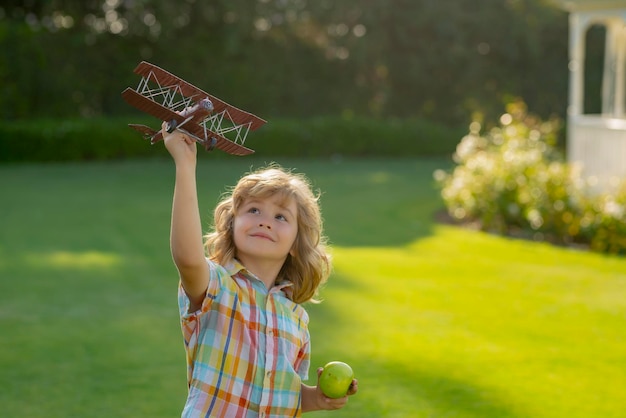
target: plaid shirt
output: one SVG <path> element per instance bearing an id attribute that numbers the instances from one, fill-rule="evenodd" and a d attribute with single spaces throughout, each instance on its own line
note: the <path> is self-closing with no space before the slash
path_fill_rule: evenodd
<path id="1" fill-rule="evenodd" d="M 189 301 L 183 289 L 179 286 L 178 301 L 187 358 L 189 392 L 182 417 L 251 417 L 288 416 L 293 417 L 301 415 L 301 381 L 307 379 L 310 360 L 310 349 L 308 325 L 308 316 L 304 308 L 288 299 L 284 290 L 289 284 L 278 285 L 269 290 L 261 281 L 236 262 L 224 267 L 209 260 L 210 278 L 206 296 L 199 311 L 189 313 Z"/>

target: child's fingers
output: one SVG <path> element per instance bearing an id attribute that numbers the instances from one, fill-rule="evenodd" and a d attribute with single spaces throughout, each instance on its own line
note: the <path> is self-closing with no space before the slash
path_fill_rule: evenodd
<path id="1" fill-rule="evenodd" d="M 358 389 L 358 381 L 357 379 L 353 379 L 353 380 L 348 390 L 347 396 L 348 395 L 353 395 L 357 393 Z"/>
<path id="2" fill-rule="evenodd" d="M 324 397 L 324 399 L 326 403 L 326 408 L 323 409 L 326 409 L 331 410 L 340 409 L 344 407 L 348 402 L 348 397 L 346 394 L 346 396 L 339 398 L 332 398 Z"/>

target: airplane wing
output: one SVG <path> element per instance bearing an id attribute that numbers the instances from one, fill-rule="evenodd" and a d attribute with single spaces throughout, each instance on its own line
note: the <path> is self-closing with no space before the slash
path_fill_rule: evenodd
<path id="1" fill-rule="evenodd" d="M 256 130 L 267 122 L 255 115 L 237 108 L 215 97 L 159 67 L 145 61 L 141 61 L 135 69 L 134 72 L 148 79 L 152 74 L 157 82 L 162 86 L 172 86 L 172 88 L 178 87 L 185 97 L 206 97 L 210 99 L 214 106 L 214 111 L 217 113 L 225 112 L 225 117 L 237 125 L 245 125 L 250 124 L 250 130 Z"/>
<path id="2" fill-rule="evenodd" d="M 131 88 L 126 88 L 122 93 L 122 97 L 125 99 L 127 103 L 136 108 L 157 118 L 162 121 L 169 121 L 174 120 L 179 123 L 182 123 L 186 118 L 174 111 L 154 101 L 147 98 Z"/>
<path id="3" fill-rule="evenodd" d="M 129 127 L 143 134 L 144 138 L 150 140 L 151 144 L 154 144 L 158 142 L 163 139 L 161 131 L 158 131 L 145 125 L 139 124 L 128 124 Z"/>
<path id="4" fill-rule="evenodd" d="M 253 150 L 232 141 L 196 123 L 186 123 L 190 119 L 144 96 L 131 88 L 127 88 L 122 93 L 122 97 L 132 106 L 161 120 L 170 123 L 174 120 L 185 132 L 194 136 L 196 140 L 204 145 L 207 150 L 214 146 L 228 153 L 235 155 L 248 155 L 253 153 Z M 151 141 L 153 143 L 157 142 L 163 138 L 159 134 L 152 136 Z M 136 126 L 130 126 L 134 129 L 146 134 L 152 132 L 142 128 L 138 129 Z"/>

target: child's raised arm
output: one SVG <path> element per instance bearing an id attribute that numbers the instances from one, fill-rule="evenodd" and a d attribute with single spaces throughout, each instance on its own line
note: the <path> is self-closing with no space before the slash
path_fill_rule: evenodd
<path id="1" fill-rule="evenodd" d="M 179 273 L 182 284 L 191 302 L 191 310 L 197 309 L 201 304 L 208 285 L 209 271 L 205 257 L 201 222 L 198 204 L 196 180 L 196 161 L 197 149 L 195 141 L 179 131 L 167 133 L 164 122 L 162 130 L 166 147 L 174 160 L 176 168 L 175 186 L 172 209 L 170 243 L 172 256 Z"/>

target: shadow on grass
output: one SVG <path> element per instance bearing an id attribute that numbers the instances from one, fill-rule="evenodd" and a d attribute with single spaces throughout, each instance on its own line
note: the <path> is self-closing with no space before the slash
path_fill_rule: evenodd
<path id="1" fill-rule="evenodd" d="M 433 214 L 440 210 L 442 205 L 439 193 L 434 184 L 433 173 L 436 169 L 448 167 L 449 162 L 443 158 L 413 159 L 338 159 L 330 161 L 312 161 L 300 160 L 283 162 L 286 167 L 294 167 L 296 171 L 305 173 L 313 182 L 313 186 L 321 191 L 321 203 L 325 224 L 325 229 L 332 245 L 347 246 L 401 246 L 431 234 Z"/>
<path id="2" fill-rule="evenodd" d="M 202 161 L 197 168 L 198 191 L 204 227 L 209 225 L 214 207 L 220 196 L 246 172 L 260 168 L 274 161 L 286 168 L 305 175 L 310 179 L 314 189 L 319 192 L 326 232 L 331 244 L 345 246 L 394 246 L 403 245 L 431 233 L 433 214 L 441 208 L 441 200 L 433 180 L 433 172 L 439 168 L 446 168 L 451 164 L 444 158 L 289 159 L 255 158 Z M 164 159 L 85 164 L 87 163 L 12 166 L 0 168 L 5 184 L 6 203 L 4 209 L 10 216 L 9 222 L 21 226 L 25 218 L 42 232 L 51 232 L 49 219 L 56 218 L 69 226 L 65 230 L 73 235 L 84 234 L 82 226 L 91 227 L 94 218 L 105 227 L 129 226 L 144 234 L 152 234 L 153 226 L 168 226 L 174 177 L 172 160 Z M 84 239 L 79 243 L 84 246 L 93 245 L 93 235 L 91 240 Z M 135 226 L 127 220 L 137 221 L 140 227 Z M 55 249 L 61 246 L 53 238 Z M 166 241 L 167 237 L 158 236 L 160 240 Z"/>

